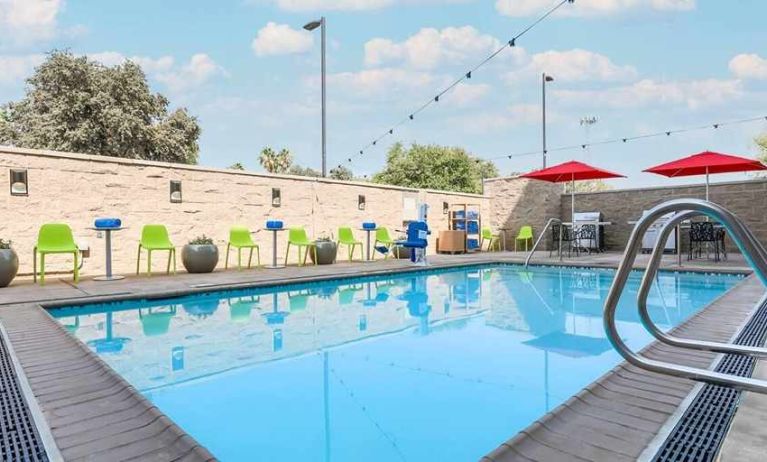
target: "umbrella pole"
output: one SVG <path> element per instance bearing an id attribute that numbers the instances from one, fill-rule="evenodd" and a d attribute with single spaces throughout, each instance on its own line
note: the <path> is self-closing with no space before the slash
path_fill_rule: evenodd
<path id="1" fill-rule="evenodd" d="M 707 165 L 706 170 L 706 190 L 705 188 L 706 201 L 709 201 L 709 168 Z"/>
<path id="2" fill-rule="evenodd" d="M 574 174 L 573 175 L 571 181 L 571 221 L 574 228 L 575 222 L 575 216 L 574 218 L 575 210 L 575 203 Z"/>

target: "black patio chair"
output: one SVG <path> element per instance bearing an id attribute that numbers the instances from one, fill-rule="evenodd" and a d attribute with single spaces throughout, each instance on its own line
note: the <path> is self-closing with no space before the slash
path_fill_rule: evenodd
<path id="1" fill-rule="evenodd" d="M 592 224 L 585 224 L 580 226 L 580 227 L 576 232 L 577 248 L 582 248 L 588 251 L 588 254 L 592 254 L 592 250 L 599 250 L 597 247 L 597 226 Z M 584 241 L 588 245 L 584 246 Z"/>
<path id="2" fill-rule="evenodd" d="M 721 251 L 722 258 L 725 260 L 728 258 L 725 244 L 726 232 L 724 228 L 719 228 L 715 230 L 719 247 Z"/>
<path id="3" fill-rule="evenodd" d="M 717 234 L 712 222 L 692 222 L 689 234 L 689 244 L 688 261 L 696 257 L 699 258 L 702 256 L 703 247 L 706 247 L 707 258 L 709 258 L 710 245 L 714 245 L 715 261 L 719 261 L 719 247 L 721 239 Z"/>
<path id="4" fill-rule="evenodd" d="M 573 243 L 574 237 L 569 227 L 556 223 L 551 225 L 551 243 L 549 253 L 549 257 L 551 257 L 552 253 L 559 248 L 560 234 L 561 233 L 562 250 L 564 251 L 567 248 L 568 257 L 570 257 L 573 249 Z M 577 245 L 575 248 L 577 254 L 578 252 Z"/>

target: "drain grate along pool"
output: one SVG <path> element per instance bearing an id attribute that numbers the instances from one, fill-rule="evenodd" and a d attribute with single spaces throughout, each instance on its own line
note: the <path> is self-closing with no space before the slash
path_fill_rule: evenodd
<path id="1" fill-rule="evenodd" d="M 45 462 L 49 460 L 46 454 L 39 434 L 35 426 L 21 391 L 4 337 L 0 333 L 0 454 L 2 462 Z"/>
<path id="2" fill-rule="evenodd" d="M 656 455 L 653 462 L 707 462 L 715 460 L 716 456 L 737 409 L 742 392 L 726 387 L 707 384 L 701 390 Z M 754 346 L 763 346 L 767 332 L 767 302 L 761 306 L 736 339 L 734 343 L 741 345 Z M 741 355 L 729 354 L 724 357 L 715 370 L 724 373 L 745 377 L 751 377 L 756 361 L 753 357 Z"/>

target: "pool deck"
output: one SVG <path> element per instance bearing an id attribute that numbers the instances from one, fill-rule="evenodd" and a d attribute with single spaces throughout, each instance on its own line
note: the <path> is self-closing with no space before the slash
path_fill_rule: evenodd
<path id="1" fill-rule="evenodd" d="M 130 276 L 121 281 L 96 282 L 87 278 L 75 287 L 68 278 L 51 278 L 43 288 L 23 279 L 0 291 L 0 318 L 57 446 L 64 460 L 110 460 L 197 461 L 213 460 L 213 456 L 125 382 L 83 344 L 72 337 L 40 307 L 131 298 L 153 298 L 216 290 L 418 270 L 403 260 L 388 260 L 369 264 L 347 263 L 325 266 L 290 267 L 280 270 L 219 271 L 212 274 L 140 277 Z M 611 461 L 636 460 L 669 426 L 696 387 L 692 381 L 655 374 L 622 363 L 553 411 L 544 416 L 483 459 L 487 461 L 536 460 L 590 460 Z M 683 336 L 722 341 L 730 339 L 745 322 L 765 290 L 755 277 L 750 277 L 676 329 Z M 752 452 L 761 456 L 761 443 L 767 436 L 766 418 L 767 398 L 747 394 L 724 446 L 723 455 Z M 497 262 L 520 263 L 524 258 L 524 253 L 496 252 L 452 256 L 448 255 L 430 256 L 430 265 L 435 268 Z M 715 361 L 715 354 L 682 352 L 655 343 L 646 348 L 648 357 L 706 368 Z M 749 270 L 741 256 L 735 254 L 726 262 L 683 261 L 683 270 L 713 272 Z M 560 264 L 598 267 L 615 267 L 622 256 L 616 252 L 566 259 Z M 548 258 L 545 251 L 534 259 L 534 264 L 559 264 L 558 258 Z M 676 269 L 676 257 L 665 256 L 663 268 Z M 636 266 L 642 268 L 648 257 L 640 254 Z M 758 367 L 757 374 L 767 375 L 767 370 Z M 728 460 L 742 460 L 733 454 Z"/>

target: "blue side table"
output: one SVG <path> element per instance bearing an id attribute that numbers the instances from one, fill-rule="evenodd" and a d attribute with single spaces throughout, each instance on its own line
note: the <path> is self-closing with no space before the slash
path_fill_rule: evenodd
<path id="1" fill-rule="evenodd" d="M 105 233 L 105 242 L 106 274 L 103 276 L 95 277 L 94 281 L 111 281 L 124 279 L 124 276 L 112 274 L 112 256 L 111 233 L 114 231 L 119 231 L 128 228 L 118 227 L 90 227 L 89 229 Z"/>
<path id="2" fill-rule="evenodd" d="M 368 228 L 362 227 L 364 228 L 358 228 L 362 231 L 366 231 L 366 256 L 365 260 L 363 260 L 364 263 L 368 263 L 373 261 L 370 256 L 370 250 L 371 232 L 375 231 L 378 229 L 376 228 L 372 228 L 366 227 Z"/>
<path id="3" fill-rule="evenodd" d="M 264 230 L 272 232 L 273 238 L 273 246 L 272 265 L 266 265 L 265 268 L 268 269 L 279 269 L 286 267 L 283 265 L 278 265 L 277 260 L 277 233 L 281 231 L 285 231 L 287 228 L 271 228 L 265 227 Z"/>

